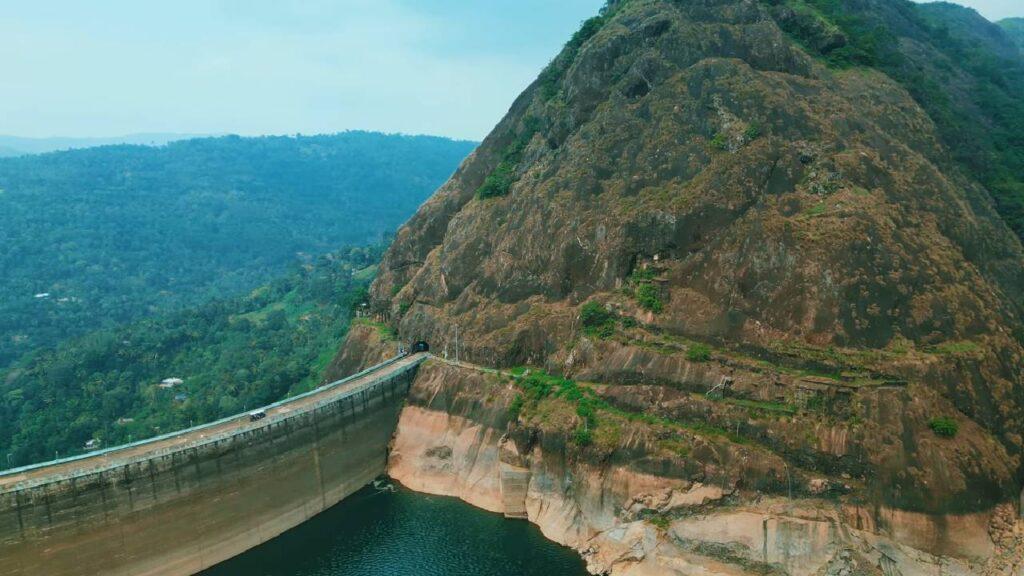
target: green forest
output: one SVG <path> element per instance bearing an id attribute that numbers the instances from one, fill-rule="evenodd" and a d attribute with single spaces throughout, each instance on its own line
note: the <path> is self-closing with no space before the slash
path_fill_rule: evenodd
<path id="1" fill-rule="evenodd" d="M 28 352 L 54 346 L 64 339 L 184 309 L 217 298 L 243 294 L 281 274 L 296 262 L 312 263 L 317 256 L 344 246 L 377 242 L 400 225 L 453 171 L 476 144 L 439 138 L 348 132 L 335 135 L 243 138 L 233 136 L 182 141 L 159 147 L 121 145 L 0 159 L 0 301 L 0 368 Z"/>
<path id="2" fill-rule="evenodd" d="M 227 416 L 315 388 L 347 330 L 353 307 L 364 301 L 383 248 L 379 246 L 347 248 L 294 267 L 291 272 L 242 296 L 214 300 L 198 307 L 114 329 L 102 330 L 64 342 L 55 350 L 37 354 L 0 373 L 0 453 L 16 466 L 81 453 L 90 439 L 102 447 L 138 440 Z M 172 387 L 159 386 L 166 378 L 183 380 Z"/>
<path id="3" fill-rule="evenodd" d="M 1024 18 L 1007 18 L 998 23 L 1016 44 L 1020 50 L 1024 51 Z"/>

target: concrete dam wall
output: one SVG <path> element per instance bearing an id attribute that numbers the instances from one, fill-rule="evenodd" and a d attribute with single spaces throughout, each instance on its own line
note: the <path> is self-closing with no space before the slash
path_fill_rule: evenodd
<path id="1" fill-rule="evenodd" d="M 59 463 L 0 478 L 0 575 L 92 576 L 97 575 L 152 576 L 181 576 L 194 574 L 268 540 L 328 508 L 385 472 L 388 446 L 415 371 L 425 354 L 399 359 L 303 397 L 267 408 L 266 418 L 252 423 L 246 416 L 195 429 L 171 437 L 67 463 Z"/>

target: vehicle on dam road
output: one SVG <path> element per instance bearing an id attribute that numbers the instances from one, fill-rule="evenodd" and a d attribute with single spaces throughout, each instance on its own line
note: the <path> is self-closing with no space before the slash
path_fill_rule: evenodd
<path id="1" fill-rule="evenodd" d="M 260 420 L 266 417 L 266 412 L 263 410 L 257 410 L 249 413 L 249 418 L 250 422 L 255 422 Z"/>

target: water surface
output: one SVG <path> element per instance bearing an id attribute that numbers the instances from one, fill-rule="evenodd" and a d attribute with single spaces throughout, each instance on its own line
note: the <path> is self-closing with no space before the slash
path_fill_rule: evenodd
<path id="1" fill-rule="evenodd" d="M 576 553 L 545 539 L 537 527 L 525 521 L 512 520 L 474 508 L 456 499 L 418 494 L 396 485 L 396 492 L 378 492 L 372 488 L 365 488 L 324 513 L 275 539 L 202 573 L 204 576 L 586 576 L 585 565 Z"/>

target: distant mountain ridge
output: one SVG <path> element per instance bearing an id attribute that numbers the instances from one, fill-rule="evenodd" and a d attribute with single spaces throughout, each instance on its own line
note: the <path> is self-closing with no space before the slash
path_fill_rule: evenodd
<path id="1" fill-rule="evenodd" d="M 113 137 L 59 137 L 33 138 L 8 135 L 0 135 L 0 157 L 11 157 L 29 154 L 35 154 L 111 145 L 129 144 L 134 145 L 161 146 L 172 142 L 210 136 L 205 134 L 147 133 L 139 133 Z"/>

